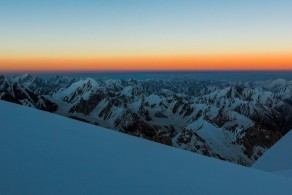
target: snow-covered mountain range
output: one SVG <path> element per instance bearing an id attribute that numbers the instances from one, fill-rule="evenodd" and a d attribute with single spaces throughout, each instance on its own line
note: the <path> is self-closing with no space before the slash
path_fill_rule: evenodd
<path id="1" fill-rule="evenodd" d="M 106 80 L 90 78 L 74 78 L 58 76 L 48 79 L 40 78 L 26 74 L 24 75 L 7 78 L 0 76 L 0 99 L 26 105 L 115 130 L 202 154 L 248 166 L 252 165 L 259 157 L 292 128 L 292 82 L 281 79 L 268 81 L 257 81 L 244 83 L 223 81 L 199 81 L 195 79 L 190 79 L 140 80 L 131 79 L 127 80 Z"/>

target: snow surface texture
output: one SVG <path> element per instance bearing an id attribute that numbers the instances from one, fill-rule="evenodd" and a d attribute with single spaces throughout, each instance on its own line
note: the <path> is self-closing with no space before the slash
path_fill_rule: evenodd
<path id="1" fill-rule="evenodd" d="M 252 167 L 258 169 L 260 169 L 266 171 L 272 172 L 283 175 L 288 176 L 292 178 L 292 154 L 286 151 L 292 147 L 292 130 L 288 133 L 260 158 Z"/>
<path id="2" fill-rule="evenodd" d="M 288 194 L 292 192 L 292 180 L 287 178 L 225 162 L 145 140 L 59 116 L 30 108 L 0 101 L 0 116 L 1 120 L 0 137 L 0 194 L 6 195 L 45 194 L 170 194 Z"/>

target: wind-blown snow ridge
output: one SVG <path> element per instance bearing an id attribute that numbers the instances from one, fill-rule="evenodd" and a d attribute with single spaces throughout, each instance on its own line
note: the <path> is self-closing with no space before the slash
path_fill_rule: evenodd
<path id="1" fill-rule="evenodd" d="M 0 116 L 1 120 L 0 137 L 0 194 L 11 195 L 20 194 L 24 195 L 51 194 L 137 194 L 237 194 L 241 195 L 252 194 L 287 194 L 292 191 L 292 180 L 287 178 L 217 160 L 127 135 L 37 110 L 5 102 L 0 101 Z"/>

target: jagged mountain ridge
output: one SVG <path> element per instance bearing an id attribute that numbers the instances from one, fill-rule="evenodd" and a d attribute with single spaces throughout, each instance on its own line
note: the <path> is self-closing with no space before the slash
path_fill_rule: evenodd
<path id="1" fill-rule="evenodd" d="M 289 101 L 292 97 L 290 89 L 291 82 L 268 81 L 248 83 L 215 81 L 199 81 L 195 79 L 149 80 L 106 80 L 87 78 L 76 79 L 60 76 L 49 79 L 38 78 L 27 74 L 14 78 L 9 82 L 20 84 L 42 97 L 46 98 L 58 106 L 58 109 L 52 112 L 130 134 L 206 155 L 249 166 L 257 159 L 292 127 L 292 105 Z"/>
<path id="2" fill-rule="evenodd" d="M 15 103 L 20 104 L 50 112 L 54 112 L 58 109 L 58 105 L 52 102 L 44 96 L 34 92 L 29 89 L 21 84 L 17 82 L 11 82 L 7 80 L 4 76 L 0 75 L 0 99 L 8 101 Z"/>

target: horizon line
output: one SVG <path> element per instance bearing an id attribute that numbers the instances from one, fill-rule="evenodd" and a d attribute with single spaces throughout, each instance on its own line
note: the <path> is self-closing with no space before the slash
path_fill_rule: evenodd
<path id="1" fill-rule="evenodd" d="M 0 70 L 1 75 L 2 74 L 26 74 L 24 73 L 33 74 L 74 74 L 78 73 L 82 74 L 91 73 L 197 73 L 195 72 L 202 73 L 200 72 L 211 73 L 230 72 L 230 73 L 234 72 L 253 73 L 251 72 L 276 73 L 283 73 L 287 72 L 292 73 L 292 68 L 290 69 L 204 69 L 193 69 L 187 70 L 183 69 L 163 70 L 134 70 L 136 69 L 130 70 L 12 70 L 14 71 L 8 70 Z"/>

